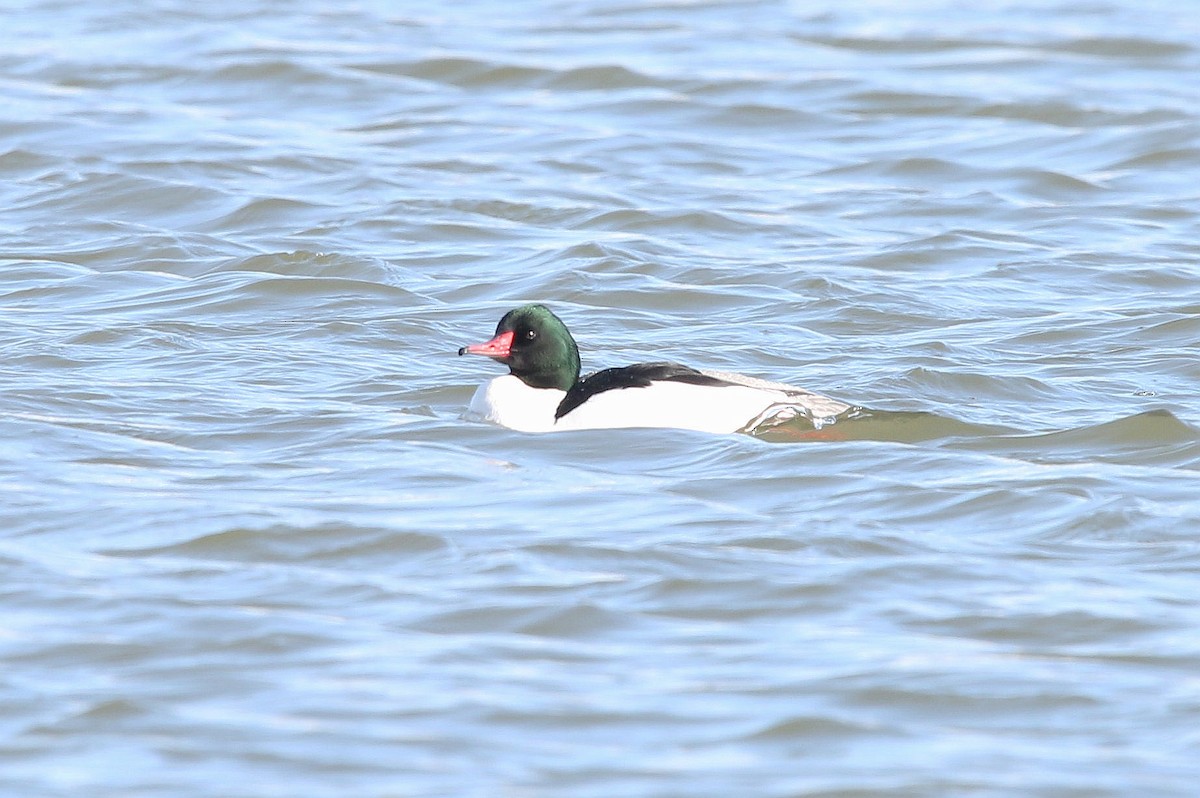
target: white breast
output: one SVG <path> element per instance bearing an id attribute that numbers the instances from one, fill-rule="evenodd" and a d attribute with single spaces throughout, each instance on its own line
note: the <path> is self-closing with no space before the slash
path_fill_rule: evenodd
<path id="1" fill-rule="evenodd" d="M 488 421 L 512 429 L 524 432 L 546 432 L 555 430 L 554 413 L 565 395 L 563 390 L 531 388 L 512 374 L 495 378 L 481 385 L 474 394 L 469 407 L 468 416 L 474 419 Z"/>

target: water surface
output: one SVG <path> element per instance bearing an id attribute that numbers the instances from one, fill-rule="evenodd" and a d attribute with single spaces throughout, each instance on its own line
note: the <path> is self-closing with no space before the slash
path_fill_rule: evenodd
<path id="1" fill-rule="evenodd" d="M 0 544 L 0 792 L 44 796 L 408 796 L 1193 795 L 1200 772 L 1200 419 L 1197 412 L 1200 257 L 1200 20 L 1186 3 L 834 3 L 755 2 L 331 3 L 27 3 L 7 9 L 0 44 Z M 792 382 L 872 410 L 816 440 L 637 430 L 528 436 L 462 420 L 472 390 L 497 367 L 453 355 L 527 300 L 549 303 L 578 336 L 587 369 L 661 358 Z"/>

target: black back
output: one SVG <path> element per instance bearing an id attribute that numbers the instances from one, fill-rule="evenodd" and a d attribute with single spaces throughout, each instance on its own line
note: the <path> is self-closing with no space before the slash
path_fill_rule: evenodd
<path id="1" fill-rule="evenodd" d="M 726 386 L 735 384 L 702 373 L 690 367 L 670 362 L 653 362 L 606 369 L 591 374 L 578 381 L 569 389 L 557 408 L 555 415 L 556 420 L 580 406 L 590 397 L 608 390 L 649 386 L 656 381 L 671 381 L 715 387 Z"/>

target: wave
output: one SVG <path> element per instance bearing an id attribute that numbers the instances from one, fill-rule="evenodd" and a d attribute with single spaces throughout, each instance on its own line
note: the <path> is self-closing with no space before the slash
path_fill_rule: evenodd
<path id="1" fill-rule="evenodd" d="M 959 437 L 977 437 L 1010 433 L 1011 429 L 997 425 L 971 423 L 925 411 L 887 411 L 855 408 L 832 424 L 814 426 L 810 419 L 802 418 L 753 433 L 755 437 L 769 442 L 784 443 L 823 441 L 862 441 L 867 440 L 912 443 Z"/>
<path id="2" fill-rule="evenodd" d="M 1036 462 L 1061 463 L 1088 461 L 1137 465 L 1200 468 L 1200 430 L 1164 409 L 1143 412 L 1110 421 L 1047 432 L 1029 433 L 1006 426 L 968 422 L 930 412 L 857 409 L 831 425 L 815 426 L 806 418 L 755 433 L 754 437 L 773 443 L 793 443 L 823 441 L 871 441 L 913 443 L 941 441 L 951 446 Z"/>
<path id="3" fill-rule="evenodd" d="M 985 441 L 988 451 L 1022 459 L 1045 463 L 1061 463 L 1085 461 L 1150 466 L 1200 468 L 1200 430 L 1180 419 L 1168 410 L 1160 409 L 1135 414 L 1111 421 L 1044 433 L 995 436 Z M 979 448 L 980 441 L 965 441 L 970 448 Z"/>

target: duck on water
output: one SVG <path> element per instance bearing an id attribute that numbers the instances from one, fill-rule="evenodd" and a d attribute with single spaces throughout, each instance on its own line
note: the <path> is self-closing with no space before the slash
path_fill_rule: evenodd
<path id="1" fill-rule="evenodd" d="M 818 429 L 855 410 L 855 406 L 799 388 L 733 373 L 699 370 L 671 362 L 652 362 L 602 370 L 581 378 L 579 350 L 566 325 L 545 306 L 532 303 L 507 312 L 501 319 L 491 340 L 459 349 L 459 355 L 471 354 L 487 356 L 508 367 L 510 373 L 492 379 L 479 387 L 470 402 L 469 416 L 524 432 L 625 428 L 673 428 L 715 433 L 758 432 L 801 417 Z"/>

